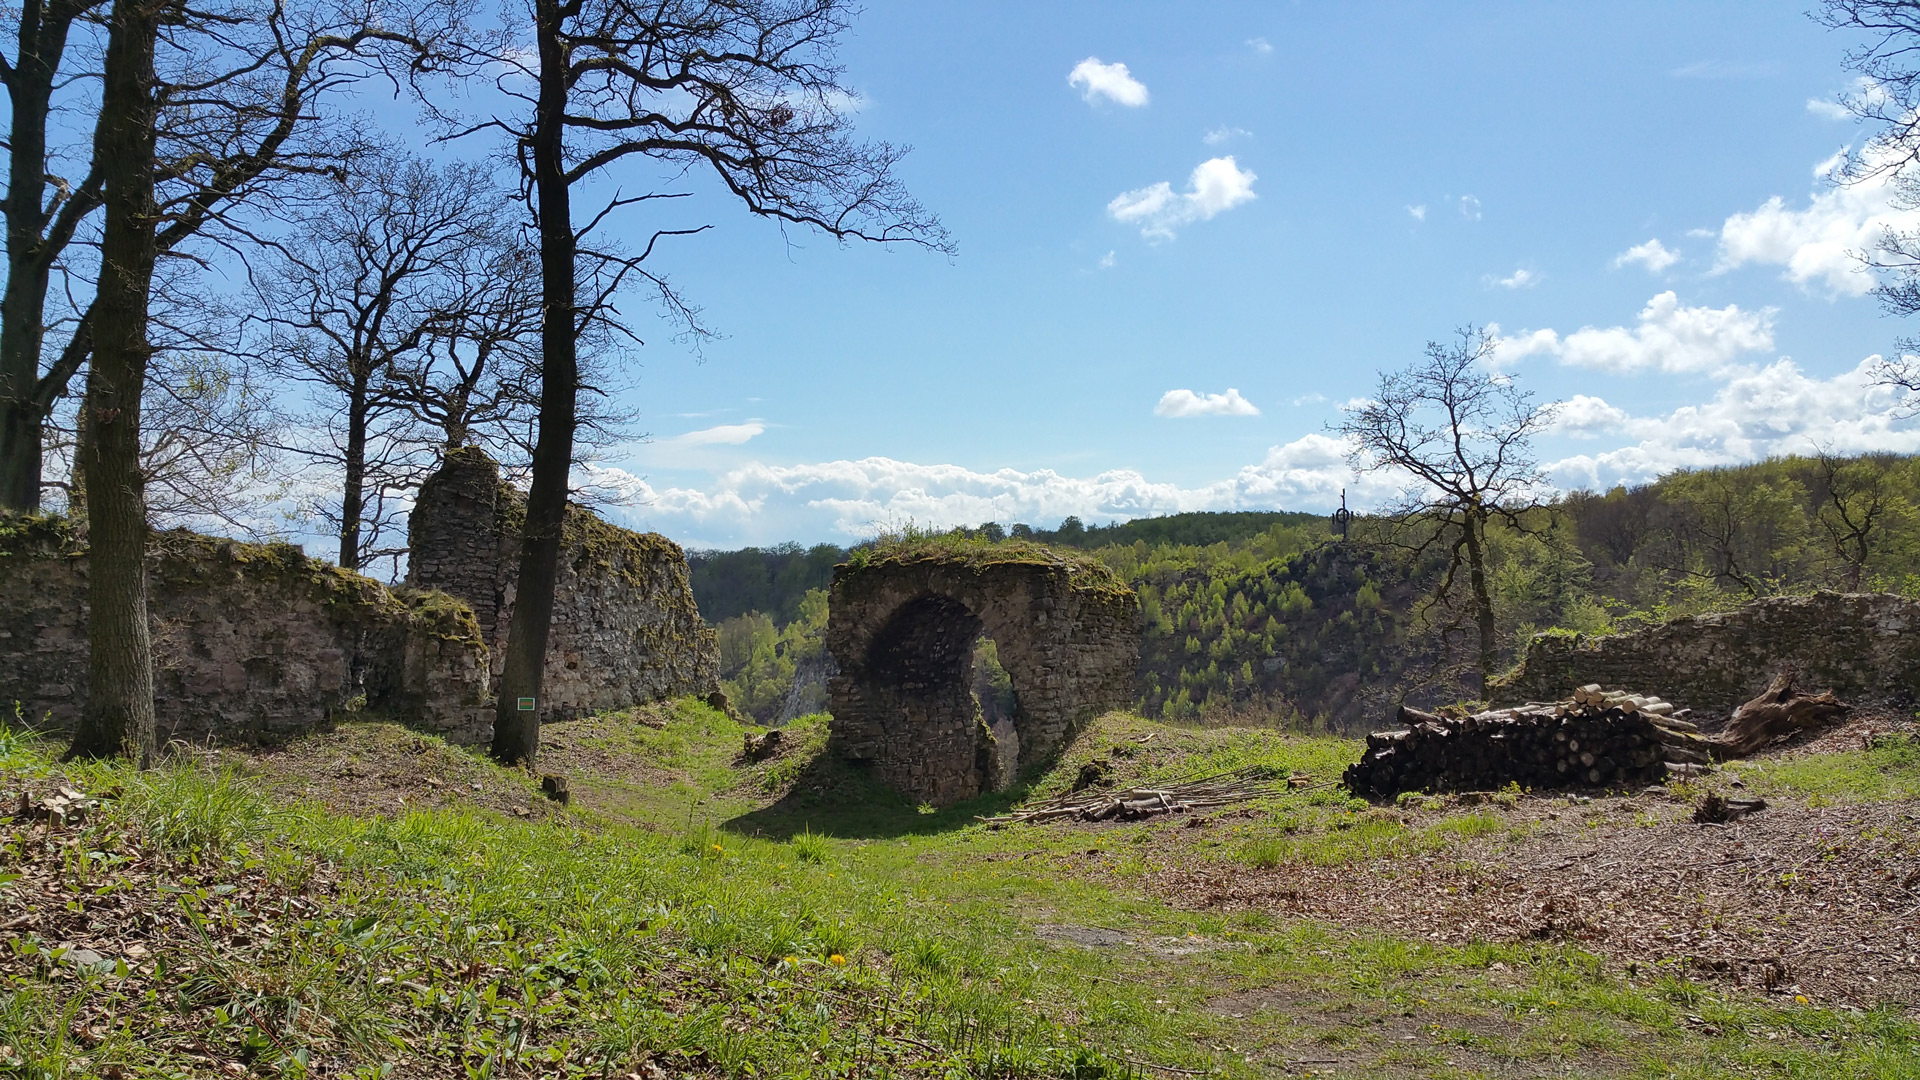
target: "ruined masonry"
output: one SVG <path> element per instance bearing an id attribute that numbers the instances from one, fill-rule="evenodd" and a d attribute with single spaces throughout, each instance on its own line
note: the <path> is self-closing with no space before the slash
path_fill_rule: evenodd
<path id="1" fill-rule="evenodd" d="M 718 689 L 718 638 L 700 617 L 691 592 L 684 552 L 659 534 L 635 533 L 609 524 L 580 506 L 568 507 L 540 712 L 547 722 L 687 694 L 707 695 Z M 423 484 L 409 523 L 409 585 L 442 591 L 469 603 L 490 651 L 492 688 L 497 689 L 512 612 L 525 498 L 502 480 L 497 463 L 477 447 L 449 451 L 441 470 Z"/>
<path id="2" fill-rule="evenodd" d="M 157 724 L 160 740 L 272 743 L 368 711 L 459 742 L 483 741 L 491 735 L 486 646 L 467 607 L 442 594 L 400 590 L 308 557 L 291 544 L 253 545 L 179 531 L 157 534 L 149 549 L 149 606 L 154 638 Z M 70 732 L 85 703 L 88 685 L 87 550 L 61 519 L 0 517 L 0 702 L 18 705 L 28 724 L 57 735 Z"/>
<path id="3" fill-rule="evenodd" d="M 1643 631 L 1595 637 L 1546 633 L 1531 640 L 1521 667 L 1491 690 L 1495 704 L 1558 700 L 1582 684 L 1646 687 L 1682 708 L 1724 716 L 1766 688 L 1775 673 L 1792 669 L 1804 687 L 1829 688 L 1845 700 L 1910 705 L 1920 698 L 1920 602 L 1893 594 L 1820 594 L 1762 599 L 1733 611 L 1682 618 Z"/>
<path id="4" fill-rule="evenodd" d="M 839 671 L 829 681 L 831 751 L 915 800 L 944 805 L 1008 784 L 1021 768 L 1051 759 L 1085 720 L 1130 703 L 1142 632 L 1138 596 L 1102 569 L 1039 552 L 1010 557 L 908 554 L 835 568 L 826 642 Z M 1018 699 L 1011 725 L 998 731 L 985 728 L 970 688 L 972 646 L 983 633 L 994 639 Z"/>

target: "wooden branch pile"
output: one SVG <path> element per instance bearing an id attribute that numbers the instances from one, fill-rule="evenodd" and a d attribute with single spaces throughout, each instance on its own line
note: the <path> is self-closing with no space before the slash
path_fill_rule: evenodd
<path id="1" fill-rule="evenodd" d="M 1398 717 L 1402 729 L 1373 733 L 1361 760 L 1347 769 L 1342 782 L 1357 795 L 1379 799 L 1408 791 L 1490 790 L 1517 783 L 1526 788 L 1545 789 L 1662 782 L 1671 774 L 1708 770 L 1714 744 L 1668 703 L 1654 697 L 1588 686 L 1580 687 L 1569 701 L 1537 702 L 1452 719 L 1402 706 Z"/>
<path id="2" fill-rule="evenodd" d="M 1087 821 L 1136 820 L 1163 814 L 1176 814 L 1232 804 L 1283 793 L 1290 788 L 1305 786 L 1311 778 L 1301 774 L 1283 776 L 1271 768 L 1259 766 L 1184 783 L 1110 791 L 1085 790 L 1069 793 L 1001 815 L 981 819 L 991 824 L 1034 823 L 1070 819 Z"/>

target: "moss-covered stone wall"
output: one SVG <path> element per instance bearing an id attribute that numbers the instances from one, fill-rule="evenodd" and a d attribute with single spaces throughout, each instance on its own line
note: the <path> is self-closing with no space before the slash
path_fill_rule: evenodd
<path id="1" fill-rule="evenodd" d="M 161 740 L 271 743 L 361 713 L 384 716 L 465 743 L 490 737 L 486 646 L 470 610 L 445 594 L 395 589 L 307 556 L 287 544 L 255 545 L 179 531 L 155 534 L 149 550 L 150 607 L 156 660 L 156 706 Z M 87 547 L 60 518 L 0 517 L 0 705 L 10 710 L 16 701 L 29 722 L 59 732 L 69 731 L 87 700 Z"/>
<path id="2" fill-rule="evenodd" d="M 1762 599 L 1734 611 L 1682 618 L 1637 632 L 1603 636 L 1543 634 L 1531 641 L 1522 665 L 1492 690 L 1496 703 L 1562 699 L 1575 687 L 1589 683 L 1650 693 L 1709 715 L 1725 715 L 1763 690 L 1777 671 L 1792 669 L 1806 689 L 1830 688 L 1849 701 L 1890 703 L 1909 707 L 1920 699 L 1920 602 L 1893 594 L 1820 594 Z"/>
<path id="3" fill-rule="evenodd" d="M 683 549 L 658 534 L 633 532 L 609 524 L 581 506 L 569 506 L 540 709 L 543 721 L 563 719 L 601 709 L 620 708 L 685 694 L 708 694 L 718 689 L 718 651 L 715 633 L 701 618 L 691 592 Z M 409 524 L 409 584 L 443 591 L 468 601 L 493 652 L 492 675 L 497 682 L 511 617 L 525 498 L 502 480 L 498 465 L 480 449 L 468 448 L 449 452 L 441 469 L 423 485 Z"/>
<path id="4" fill-rule="evenodd" d="M 1050 760 L 1084 721 L 1132 702 L 1142 627 L 1139 598 L 1101 565 L 1057 554 L 1035 545 L 946 550 L 933 545 L 868 557 L 835 569 L 826 642 L 839 670 L 829 681 L 832 750 L 844 759 L 870 767 L 881 781 L 917 799 L 943 806 L 1008 783 L 1020 769 Z M 985 726 L 971 689 L 972 645 L 983 633 L 993 638 L 1017 698 L 1010 731 L 997 733 Z"/>

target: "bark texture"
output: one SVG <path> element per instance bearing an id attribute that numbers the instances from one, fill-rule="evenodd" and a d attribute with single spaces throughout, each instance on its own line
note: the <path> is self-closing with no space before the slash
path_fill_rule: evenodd
<path id="1" fill-rule="evenodd" d="M 1816 695 L 1794 690 L 1794 673 L 1784 672 L 1776 676 L 1767 689 L 1735 710 L 1727 726 L 1716 739 L 1718 755 L 1724 757 L 1744 757 L 1779 740 L 1846 714 L 1851 709 L 1828 690 Z"/>
<path id="2" fill-rule="evenodd" d="M 575 340 L 577 243 L 571 219 L 570 188 L 562 149 L 569 75 L 562 35 L 564 12 L 557 0 L 536 0 L 536 25 L 540 87 L 531 151 L 539 229 L 543 298 L 539 429 L 531 464 L 530 485 L 515 602 L 505 653 L 492 748 L 493 757 L 505 763 L 534 766 L 539 745 L 541 693 L 566 506 L 577 406 L 578 365 Z M 534 709 L 520 709 L 522 698 L 533 699 Z"/>
<path id="3" fill-rule="evenodd" d="M 155 743 L 154 687 L 145 562 L 147 528 L 139 440 L 140 403 L 151 349 L 147 337 L 148 308 L 155 257 L 154 149 L 156 112 L 154 58 L 159 9 L 154 0 L 115 0 L 111 16 L 100 117 L 96 135 L 96 159 L 105 163 L 105 215 L 92 356 L 83 408 L 87 411 L 85 465 L 91 551 L 88 584 L 90 657 L 88 699 L 69 756 L 125 755 L 143 767 L 150 763 Z"/>

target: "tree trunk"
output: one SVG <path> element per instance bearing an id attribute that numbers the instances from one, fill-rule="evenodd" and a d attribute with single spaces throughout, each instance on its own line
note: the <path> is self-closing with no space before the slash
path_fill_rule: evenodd
<path id="1" fill-rule="evenodd" d="M 1785 672 L 1775 676 L 1767 690 L 1735 710 L 1726 728 L 1714 739 L 1717 755 L 1724 757 L 1743 757 L 1800 731 L 1823 723 L 1832 718 L 1843 716 L 1851 709 L 1830 691 L 1815 695 L 1794 691 L 1792 672 Z"/>
<path id="2" fill-rule="evenodd" d="M 542 687 L 575 432 L 578 373 L 574 322 L 576 241 L 571 224 L 569 188 L 562 151 L 563 118 L 567 97 L 567 59 L 559 36 L 563 17 L 557 0 L 536 0 L 536 32 L 540 63 L 538 103 L 531 149 L 540 239 L 543 304 L 540 408 L 515 600 L 507 641 L 491 754 L 504 763 L 534 766 L 539 744 Z"/>
<path id="3" fill-rule="evenodd" d="M 50 97 L 77 5 L 29 0 L 20 7 L 16 59 L 7 81 L 10 109 L 8 190 L 5 198 L 7 279 L 0 301 L 0 507 L 31 513 L 39 508 L 45 410 L 39 400 L 39 368 L 44 340 L 44 310 L 52 263 L 46 244 L 47 126 Z"/>
<path id="4" fill-rule="evenodd" d="M 154 58 L 159 9 L 156 0 L 115 0 L 111 16 L 95 152 L 104 165 L 105 210 L 92 359 L 82 408 L 89 411 L 85 463 L 89 518 L 89 689 L 69 757 L 123 754 L 144 768 L 151 762 L 155 742 L 154 689 L 145 566 L 147 530 L 139 440 L 139 412 L 150 348 L 147 331 L 157 215 L 153 180 L 156 112 Z"/>
<path id="5" fill-rule="evenodd" d="M 368 379 L 356 372 L 348 404 L 348 426 L 345 452 L 344 487 L 339 539 L 339 567 L 350 570 L 359 570 L 359 554 L 358 547 L 365 508 L 365 462 L 368 414 Z"/>
<path id="6" fill-rule="evenodd" d="M 1484 546 L 1484 520 L 1472 506 L 1466 513 L 1465 542 L 1469 566 L 1471 589 L 1478 635 L 1478 661 L 1479 691 L 1482 697 L 1497 672 L 1498 661 L 1495 616 L 1486 574 Z"/>

